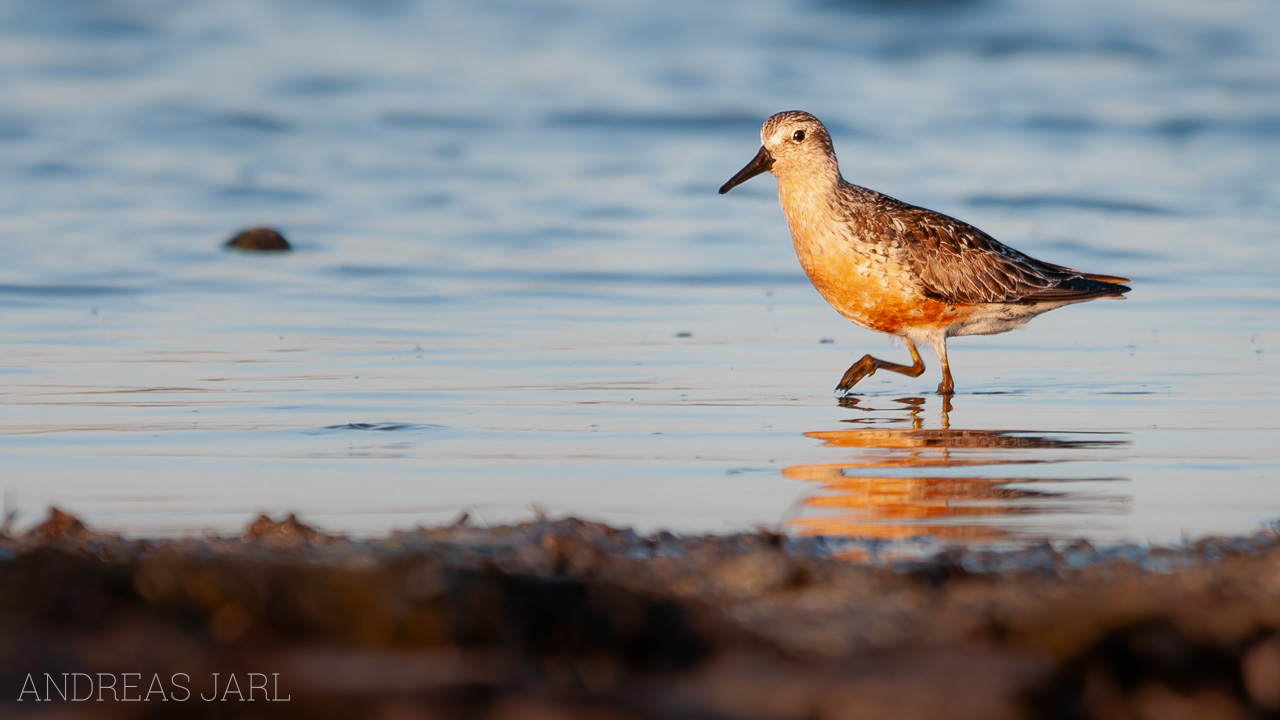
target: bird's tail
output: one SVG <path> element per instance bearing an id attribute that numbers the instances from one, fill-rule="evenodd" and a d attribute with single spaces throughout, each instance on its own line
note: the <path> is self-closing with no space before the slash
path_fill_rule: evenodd
<path id="1" fill-rule="evenodd" d="M 1114 284 L 1122 284 L 1132 282 L 1129 278 L 1099 274 L 1087 273 L 1078 273 L 1083 276 L 1092 280 Z"/>
<path id="2" fill-rule="evenodd" d="M 1051 266 L 1055 269 L 1070 275 L 1052 286 L 1032 293 L 1022 298 L 1022 302 L 1047 302 L 1059 301 L 1074 302 L 1102 298 L 1119 298 L 1132 289 L 1126 284 L 1129 280 L 1122 277 L 1087 273 L 1060 266 Z"/>

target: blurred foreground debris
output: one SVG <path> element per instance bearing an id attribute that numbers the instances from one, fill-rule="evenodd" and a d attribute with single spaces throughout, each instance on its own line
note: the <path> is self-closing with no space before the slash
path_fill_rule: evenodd
<path id="1" fill-rule="evenodd" d="M 457 524 L 360 541 L 328 535 L 294 519 L 258 518 L 241 537 L 133 540 L 100 533 L 55 509 L 46 522 L 22 535 L 0 535 L 0 716 L 39 718 L 297 717 L 302 718 L 859 718 L 1240 718 L 1280 716 L 1280 535 L 1274 532 L 1150 553 L 1154 563 L 1080 546 L 1068 552 L 1047 547 L 1004 553 L 955 550 L 932 560 L 881 567 L 832 558 L 822 542 L 761 533 L 714 537 L 647 536 L 574 519 L 486 529 Z"/>

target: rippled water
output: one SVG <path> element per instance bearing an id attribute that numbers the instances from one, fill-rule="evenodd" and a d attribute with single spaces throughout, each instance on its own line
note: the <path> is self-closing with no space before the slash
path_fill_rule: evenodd
<path id="1" fill-rule="evenodd" d="M 256 511 L 294 511 L 330 530 L 369 533 L 457 517 L 492 523 L 568 513 L 648 529 L 722 531 L 762 524 L 794 532 L 933 541 L 1001 542 L 1073 537 L 1168 542 L 1207 533 L 1245 533 L 1279 516 L 1280 186 L 1280 5 L 1248 2 L 762 2 L 485 3 L 118 0 L 56 3 L 17 0 L 0 9 L 0 464 L 7 507 L 28 523 L 54 503 L 104 527 L 140 534 L 239 529 Z M 714 190 L 754 154 L 764 117 L 797 107 L 826 119 L 849 180 L 968 220 L 1014 246 L 1052 262 L 1134 278 L 1129 298 L 1056 310 L 1011 335 L 955 339 L 950 354 L 959 391 L 948 410 L 935 394 L 936 366 L 916 380 L 882 372 L 841 402 L 829 390 L 863 352 L 905 361 L 892 340 L 851 326 L 823 304 L 799 271 L 768 176 L 720 197 Z M 297 250 L 280 256 L 232 252 L 220 246 L 235 231 L 259 223 L 281 228 Z"/>

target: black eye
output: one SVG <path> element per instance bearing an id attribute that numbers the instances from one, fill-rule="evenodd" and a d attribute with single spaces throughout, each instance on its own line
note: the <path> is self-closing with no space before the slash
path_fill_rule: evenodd
<path id="1" fill-rule="evenodd" d="M 803 141 L 805 137 L 805 132 L 802 130 L 797 130 L 793 133 L 792 138 L 794 142 L 798 143 Z"/>

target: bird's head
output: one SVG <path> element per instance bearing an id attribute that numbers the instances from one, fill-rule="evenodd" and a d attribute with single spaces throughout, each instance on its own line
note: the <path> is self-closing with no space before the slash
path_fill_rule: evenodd
<path id="1" fill-rule="evenodd" d="M 835 157 L 830 137 L 825 127 L 815 116 L 803 111 L 786 111 L 774 115 L 766 120 L 761 130 L 761 146 L 755 158 L 720 188 L 718 193 L 723 194 L 749 179 L 764 172 L 769 171 L 780 177 L 791 174 L 811 173 L 824 175 L 833 173 L 838 178 Z"/>

